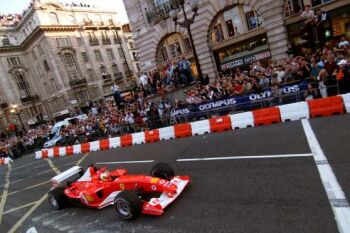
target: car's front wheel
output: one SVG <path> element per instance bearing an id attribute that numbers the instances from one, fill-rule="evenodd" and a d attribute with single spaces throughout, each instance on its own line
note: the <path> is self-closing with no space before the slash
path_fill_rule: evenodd
<path id="1" fill-rule="evenodd" d="M 135 192 L 130 191 L 128 190 L 124 190 L 117 195 L 114 201 L 114 205 L 118 216 L 123 219 L 128 220 L 134 219 L 139 216 L 142 210 L 142 202 Z"/>
<path id="2" fill-rule="evenodd" d="M 58 210 L 62 209 L 67 206 L 68 202 L 68 198 L 67 197 L 64 193 L 64 188 L 62 187 L 57 187 L 49 192 L 48 195 L 49 202 L 51 206 L 54 210 Z"/>
<path id="3" fill-rule="evenodd" d="M 169 180 L 176 175 L 173 169 L 169 164 L 165 163 L 158 163 L 152 168 L 151 172 L 151 176 L 160 178 L 162 179 Z"/>

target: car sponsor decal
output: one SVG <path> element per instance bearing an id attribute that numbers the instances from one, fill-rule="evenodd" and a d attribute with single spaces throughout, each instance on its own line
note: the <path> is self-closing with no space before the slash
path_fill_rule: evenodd
<path id="1" fill-rule="evenodd" d="M 154 184 L 158 182 L 160 179 L 155 177 L 154 177 L 150 179 L 150 183 Z"/>

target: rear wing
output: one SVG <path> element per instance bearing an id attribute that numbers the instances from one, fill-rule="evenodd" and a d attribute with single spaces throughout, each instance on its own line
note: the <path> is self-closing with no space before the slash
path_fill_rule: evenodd
<path id="1" fill-rule="evenodd" d="M 84 172 L 82 167 L 78 166 L 75 166 L 67 170 L 52 178 L 51 181 L 52 186 L 55 187 L 59 186 L 62 182 L 67 181 L 71 181 L 73 180 L 69 178 L 73 178 L 74 180 L 80 178 L 80 177 L 83 173 Z"/>

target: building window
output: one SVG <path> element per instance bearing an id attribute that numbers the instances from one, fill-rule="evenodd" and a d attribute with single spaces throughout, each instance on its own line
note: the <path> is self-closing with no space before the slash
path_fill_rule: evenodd
<path id="1" fill-rule="evenodd" d="M 7 60 L 9 67 L 14 66 L 22 65 L 21 64 L 21 62 L 19 57 L 10 57 L 8 58 L 7 59 Z"/>
<path id="2" fill-rule="evenodd" d="M 34 61 L 37 60 L 37 57 L 34 49 L 32 52 L 31 50 L 31 56 Z"/>
<path id="3" fill-rule="evenodd" d="M 1 41 L 3 42 L 3 46 L 8 46 L 12 45 L 9 39 L 10 38 L 5 38 Z"/>
<path id="4" fill-rule="evenodd" d="M 285 8 L 284 13 L 285 11 L 285 17 L 288 17 L 297 14 L 301 12 L 303 8 L 303 1 L 301 0 L 286 0 L 285 3 Z"/>
<path id="5" fill-rule="evenodd" d="M 177 42 L 175 43 L 170 45 L 170 48 L 171 58 L 176 58 L 182 55 L 182 52 L 181 47 L 179 42 Z"/>
<path id="6" fill-rule="evenodd" d="M 314 7 L 319 5 L 328 3 L 332 1 L 335 1 L 333 0 L 312 0 L 312 6 Z"/>
<path id="7" fill-rule="evenodd" d="M 94 80 L 94 77 L 92 69 L 87 69 L 87 76 L 90 81 Z"/>
<path id="8" fill-rule="evenodd" d="M 84 45 L 83 38 L 79 37 L 76 38 L 78 46 L 83 46 Z"/>
<path id="9" fill-rule="evenodd" d="M 45 70 L 46 71 L 50 71 L 50 68 L 46 59 L 45 61 L 44 59 L 43 63 Z"/>
<path id="10" fill-rule="evenodd" d="M 103 64 L 102 66 L 101 64 L 100 69 L 102 75 L 106 75 L 107 71 L 105 66 Z"/>
<path id="11" fill-rule="evenodd" d="M 79 73 L 77 64 L 75 59 L 74 54 L 70 53 L 66 53 L 64 54 L 63 55 L 63 60 L 67 68 L 70 79 L 71 80 L 75 80 L 79 79 Z"/>
<path id="12" fill-rule="evenodd" d="M 89 60 L 86 52 L 81 52 L 81 55 L 82 59 L 85 63 L 89 62 Z"/>
<path id="13" fill-rule="evenodd" d="M 259 14 L 257 12 L 253 11 L 251 7 L 243 5 L 234 5 L 234 6 L 218 14 L 213 21 L 210 27 L 210 38 L 212 43 L 217 43 L 229 38 L 241 35 L 250 31 L 258 28 L 262 25 L 263 21 Z"/>
<path id="14" fill-rule="evenodd" d="M 70 46 L 70 43 L 69 38 L 56 38 L 56 40 L 58 47 L 66 47 Z"/>
<path id="15" fill-rule="evenodd" d="M 122 48 L 118 48 L 118 53 L 120 58 L 123 59 L 124 59 L 124 54 Z"/>
<path id="16" fill-rule="evenodd" d="M 41 56 L 44 52 L 41 45 L 39 44 L 37 47 L 39 53 Z"/>
<path id="17" fill-rule="evenodd" d="M 27 81 L 24 73 L 20 71 L 16 71 L 14 74 L 15 81 L 20 92 L 21 96 L 22 97 L 26 97 L 31 96 L 30 88 L 28 83 Z"/>
<path id="18" fill-rule="evenodd" d="M 138 63 L 136 63 L 137 71 L 140 72 L 141 72 L 140 64 Z"/>
<path id="19" fill-rule="evenodd" d="M 123 65 L 124 71 L 126 72 L 130 71 L 130 70 L 129 66 L 127 62 L 124 62 Z"/>
<path id="20" fill-rule="evenodd" d="M 108 36 L 107 31 L 102 32 L 104 31 L 101 32 L 102 42 L 104 44 L 111 44 L 111 41 L 109 37 Z"/>
<path id="21" fill-rule="evenodd" d="M 99 43 L 98 39 L 95 34 L 94 32 L 88 32 L 89 41 L 90 45 L 98 45 Z"/>
<path id="22" fill-rule="evenodd" d="M 115 57 L 112 49 L 106 49 L 107 54 L 108 58 L 108 60 L 113 60 L 111 61 L 115 60 Z"/>
<path id="23" fill-rule="evenodd" d="M 129 45 L 130 49 L 135 49 L 135 47 L 133 42 L 129 42 Z"/>
<path id="24" fill-rule="evenodd" d="M 48 15 L 50 16 L 50 20 L 52 24 L 59 24 L 59 20 L 57 14 L 53 12 L 52 12 Z"/>
<path id="25" fill-rule="evenodd" d="M 117 64 L 113 64 L 112 67 L 112 72 L 114 77 L 117 77 L 120 72 L 119 67 L 118 68 Z"/>
<path id="26" fill-rule="evenodd" d="M 83 103 L 81 102 L 86 102 L 88 100 L 88 96 L 86 90 L 80 90 L 82 91 L 78 91 L 73 94 L 75 94 L 75 98 L 78 102 Z"/>
<path id="27" fill-rule="evenodd" d="M 190 39 L 188 38 L 186 38 L 183 40 L 184 44 L 185 52 L 188 53 L 192 53 L 192 47 L 190 41 Z"/>
<path id="28" fill-rule="evenodd" d="M 94 50 L 94 54 L 97 62 L 103 62 L 104 60 L 102 55 L 100 51 L 101 50 Z"/>

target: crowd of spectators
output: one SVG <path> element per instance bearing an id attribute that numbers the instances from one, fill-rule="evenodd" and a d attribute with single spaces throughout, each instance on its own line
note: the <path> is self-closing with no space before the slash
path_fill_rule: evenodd
<path id="1" fill-rule="evenodd" d="M 0 26 L 16 26 L 21 20 L 24 15 L 31 9 L 33 5 L 33 1 L 31 1 L 29 5 L 26 9 L 23 10 L 22 14 L 15 13 L 13 14 L 1 14 L 0 17 Z"/>
<path id="2" fill-rule="evenodd" d="M 145 73 L 140 76 L 140 82 L 142 90 L 145 96 L 157 95 L 161 95 L 172 91 L 180 87 L 184 87 L 194 83 L 195 81 L 191 69 L 191 64 L 189 60 L 188 61 L 184 55 L 178 62 L 172 62 L 168 61 L 166 67 L 153 72 Z"/>

